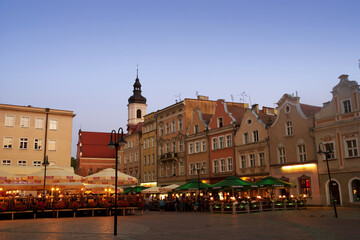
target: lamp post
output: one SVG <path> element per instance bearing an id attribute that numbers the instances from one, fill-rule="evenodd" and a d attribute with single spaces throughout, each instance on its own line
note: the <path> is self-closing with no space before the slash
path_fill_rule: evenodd
<path id="1" fill-rule="evenodd" d="M 42 166 L 44 166 L 44 180 L 43 193 L 43 197 L 45 201 L 46 193 L 46 169 L 49 164 L 50 164 L 48 160 L 48 156 L 45 156 L 44 159 L 44 163 L 43 161 Z"/>
<path id="2" fill-rule="evenodd" d="M 204 169 L 202 166 L 200 169 L 200 163 L 197 167 L 197 168 L 192 169 L 196 171 L 197 171 L 198 181 L 198 186 L 199 196 L 200 194 L 200 171 L 204 170 Z"/>
<path id="3" fill-rule="evenodd" d="M 114 217 L 114 236 L 118 235 L 117 234 L 117 192 L 118 172 L 118 151 L 120 146 L 124 146 L 126 143 L 126 142 L 123 135 L 123 130 L 120 126 L 117 133 L 116 132 L 115 130 L 112 130 L 110 134 L 110 141 L 108 145 L 109 148 L 111 149 L 115 149 L 116 151 L 115 170 L 115 197 L 114 212 L 115 210 Z M 113 140 L 114 137 L 114 142 Z"/>
<path id="4" fill-rule="evenodd" d="M 322 143 L 320 143 L 319 146 L 318 154 L 324 154 L 325 156 L 327 167 L 328 174 L 329 180 L 329 185 L 330 197 L 332 201 L 335 215 L 335 218 L 339 217 L 337 215 L 337 213 L 335 199 L 333 196 L 332 189 L 333 188 L 332 183 L 330 171 L 328 161 L 329 158 L 331 153 L 333 153 L 333 151 L 329 148 L 327 151 L 325 145 Z"/>

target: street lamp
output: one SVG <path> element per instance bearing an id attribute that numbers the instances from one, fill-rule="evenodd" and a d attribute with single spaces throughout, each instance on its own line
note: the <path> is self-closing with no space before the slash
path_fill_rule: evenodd
<path id="1" fill-rule="evenodd" d="M 330 197 L 333 203 L 334 212 L 335 214 L 335 218 L 337 218 L 337 214 L 336 207 L 335 198 L 333 197 L 332 188 L 333 188 L 332 183 L 329 166 L 328 161 L 329 158 L 331 153 L 333 153 L 333 150 L 332 152 L 331 148 L 326 149 L 325 145 L 322 143 L 320 143 L 319 146 L 318 154 L 324 154 L 325 156 L 327 167 L 328 174 L 329 180 L 329 185 Z"/>
<path id="2" fill-rule="evenodd" d="M 48 160 L 48 156 L 45 156 L 44 159 L 44 163 L 43 161 L 42 166 L 44 166 L 44 185 L 43 190 L 44 188 L 43 193 L 43 197 L 45 201 L 46 193 L 46 169 L 49 164 L 50 164 Z"/>
<path id="3" fill-rule="evenodd" d="M 200 194 L 200 171 L 203 171 L 204 170 L 203 165 L 200 169 L 200 164 L 195 168 L 193 168 L 193 171 L 197 171 L 198 181 L 198 186 L 199 196 Z"/>
<path id="4" fill-rule="evenodd" d="M 118 166 L 118 151 L 120 146 L 124 146 L 126 143 L 126 142 L 123 135 L 123 130 L 120 126 L 117 133 L 116 132 L 115 130 L 112 130 L 110 136 L 110 141 L 108 145 L 109 148 L 112 149 L 116 149 L 115 176 L 115 203 L 114 208 L 115 212 L 114 217 L 114 236 L 118 235 L 117 234 L 117 194 Z M 114 142 L 113 140 L 114 137 Z"/>

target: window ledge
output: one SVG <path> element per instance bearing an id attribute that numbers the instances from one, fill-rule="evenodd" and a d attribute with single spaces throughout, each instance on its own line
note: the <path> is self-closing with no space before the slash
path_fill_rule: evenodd
<path id="1" fill-rule="evenodd" d="M 345 157 L 345 159 L 350 160 L 359 158 L 360 156 L 355 156 L 351 157 Z"/>

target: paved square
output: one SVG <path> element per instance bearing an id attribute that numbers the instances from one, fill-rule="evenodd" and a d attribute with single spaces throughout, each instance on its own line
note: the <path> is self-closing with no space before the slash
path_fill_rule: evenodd
<path id="1" fill-rule="evenodd" d="M 94 217 L 33 219 L 15 220 L 0 220 L 0 240 L 39 239 L 43 240 L 62 239 L 84 239 L 88 240 L 97 239 L 201 239 L 250 239 L 334 239 L 359 239 L 360 233 L 360 208 L 338 208 L 339 218 L 335 220 L 332 208 L 311 207 L 306 210 L 294 210 L 232 215 L 187 212 L 183 213 L 171 212 L 145 212 L 143 216 L 118 216 L 118 236 L 113 236 L 113 217 Z"/>

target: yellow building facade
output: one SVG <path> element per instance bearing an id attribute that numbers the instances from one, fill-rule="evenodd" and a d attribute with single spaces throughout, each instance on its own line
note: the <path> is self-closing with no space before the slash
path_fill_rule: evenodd
<path id="1" fill-rule="evenodd" d="M 0 157 L 1 165 L 8 166 L 41 166 L 46 155 L 51 166 L 71 167 L 71 153 L 72 131 L 73 118 L 75 115 L 72 111 L 60 110 L 45 108 L 41 108 L 29 106 L 21 106 L 0 104 Z"/>

